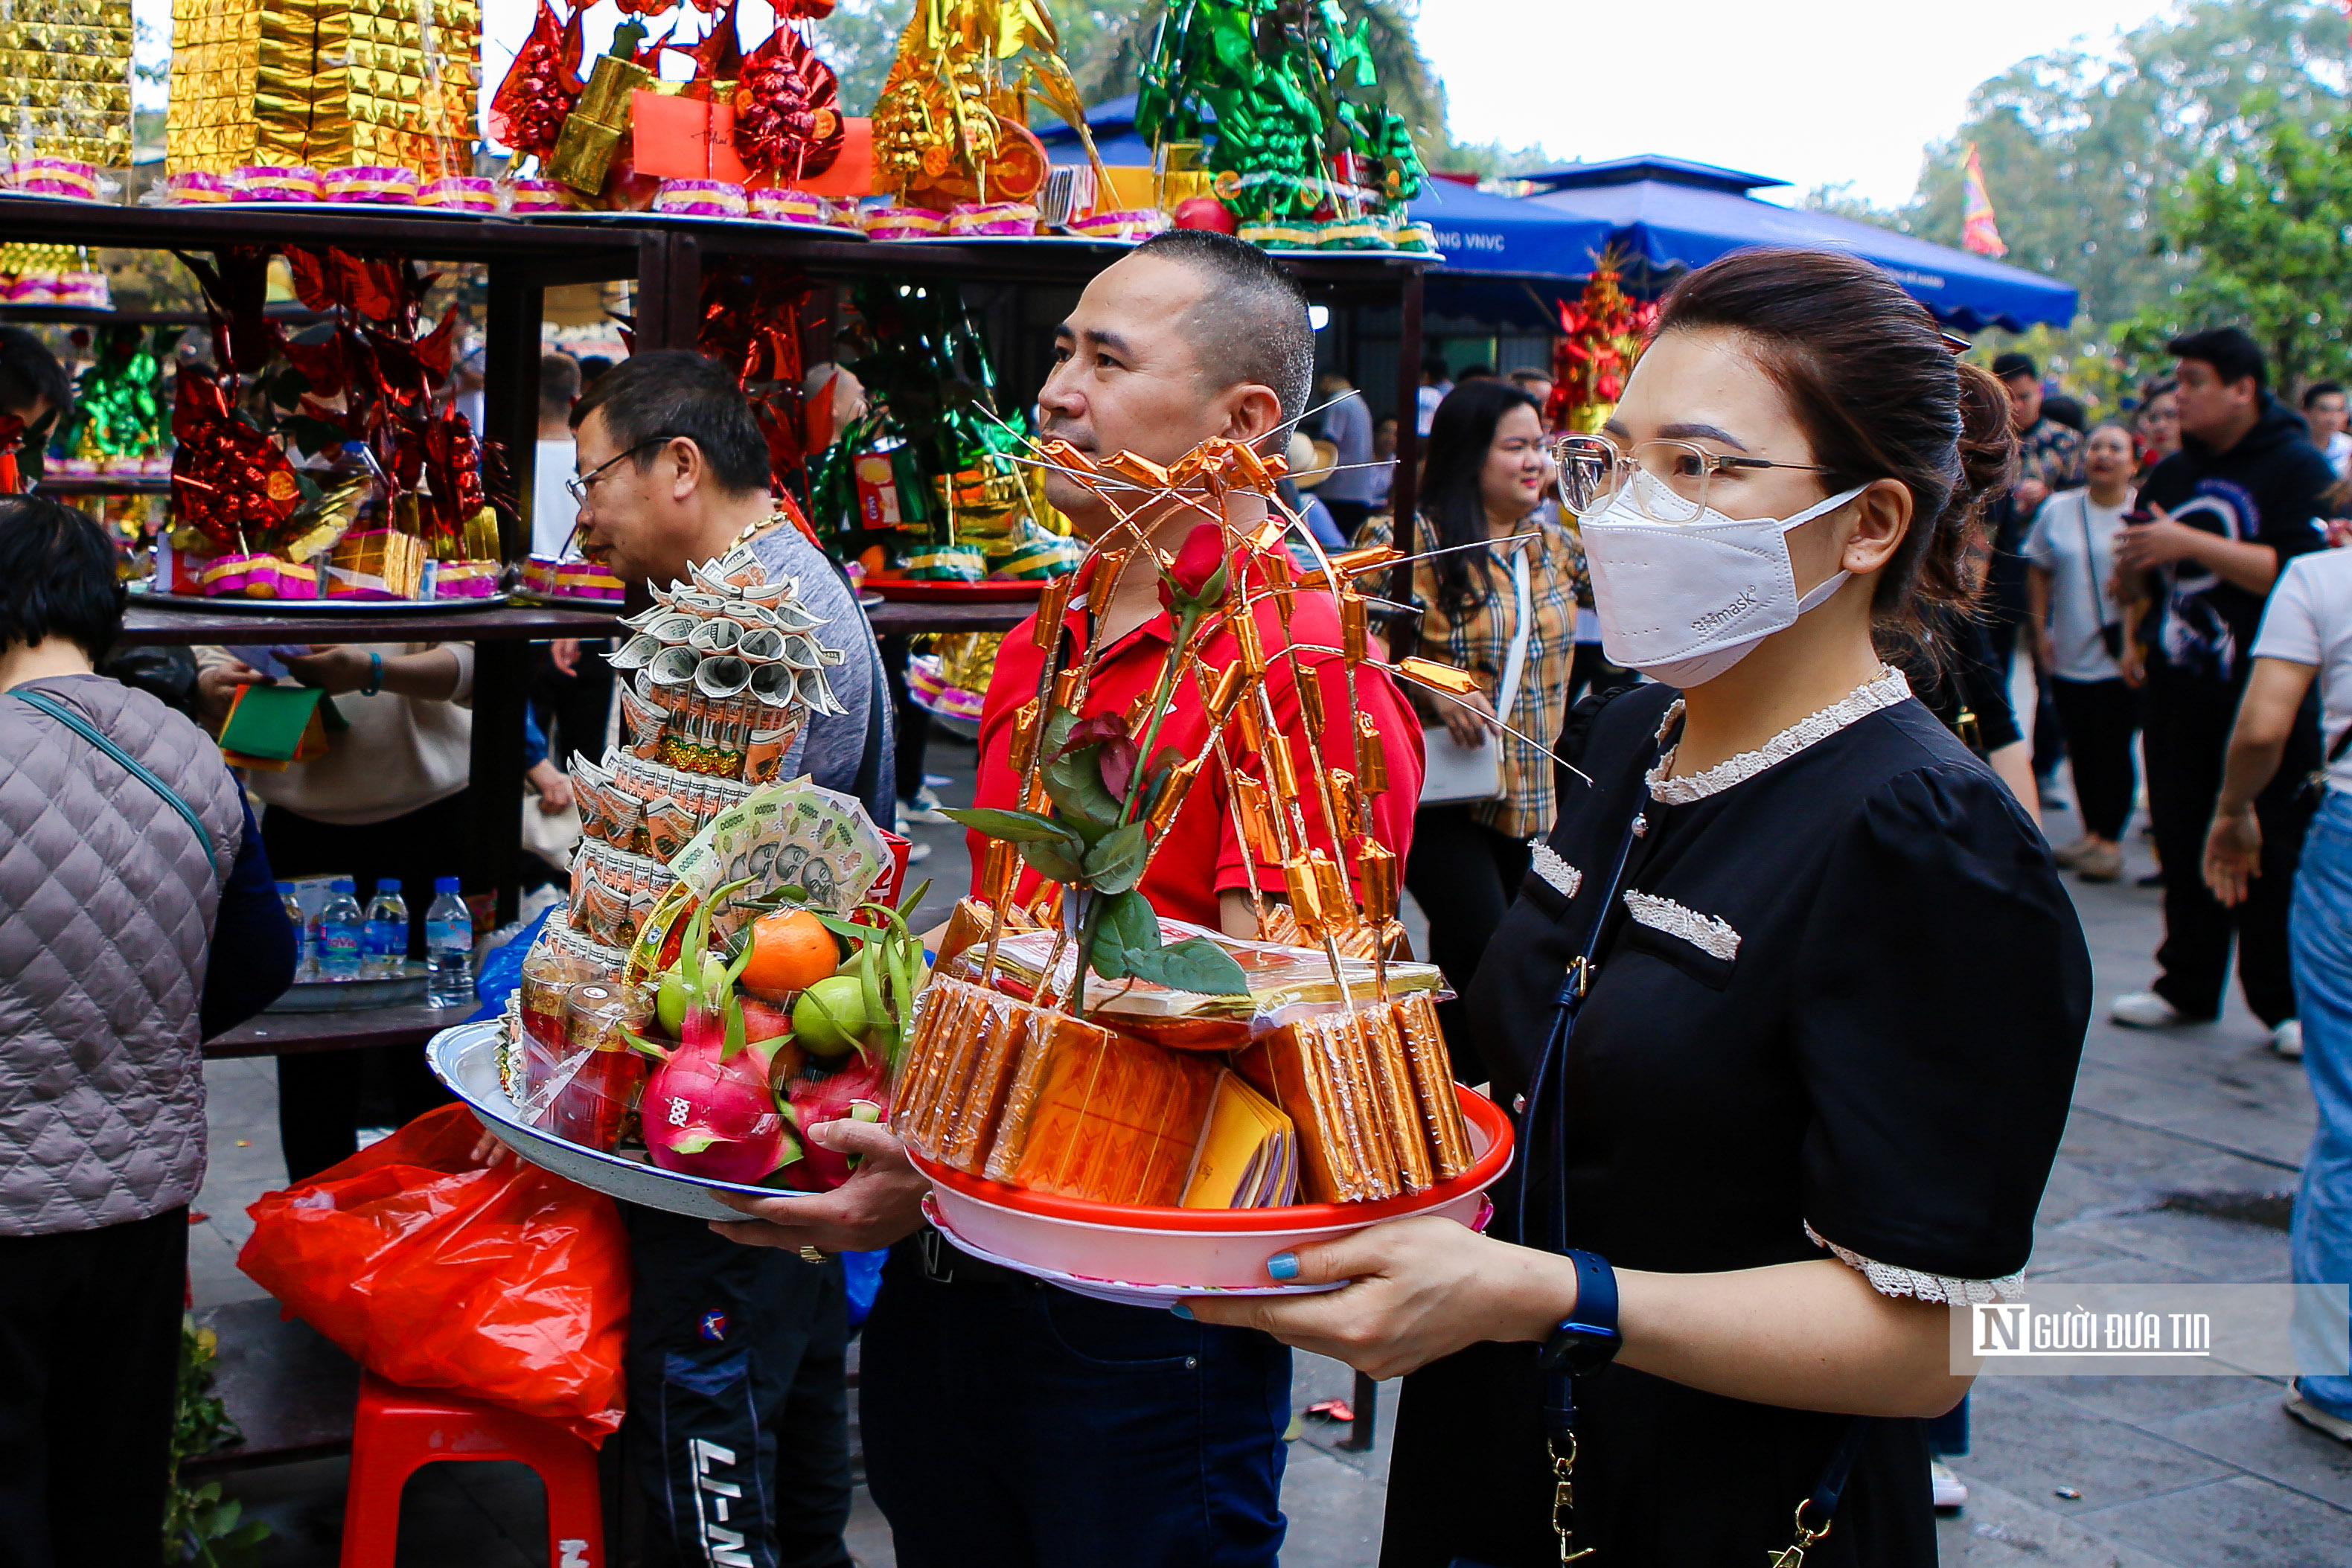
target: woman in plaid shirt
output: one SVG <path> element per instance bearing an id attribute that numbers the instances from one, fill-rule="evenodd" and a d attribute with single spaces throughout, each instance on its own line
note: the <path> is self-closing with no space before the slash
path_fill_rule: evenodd
<path id="1" fill-rule="evenodd" d="M 1421 807 L 1405 881 L 1431 923 L 1431 955 L 1456 989 L 1465 988 L 1486 947 L 1529 868 L 1529 837 L 1548 831 L 1554 818 L 1553 763 L 1546 751 L 1563 722 L 1574 653 L 1578 557 L 1546 501 L 1546 440 L 1537 401 L 1507 382 L 1482 378 L 1458 385 L 1439 405 L 1426 448 L 1416 549 L 1448 550 L 1415 565 L 1413 598 L 1423 615 L 1417 653 L 1477 674 L 1486 692 L 1457 704 L 1409 688 L 1427 726 L 1443 725 L 1460 743 L 1497 745 L 1502 793 L 1496 799 Z M 1518 622 L 1511 558 L 1527 551 L 1531 625 L 1519 685 L 1504 721 L 1517 736 L 1498 732 L 1493 709 Z M 1457 1015 L 1444 1019 L 1462 1081 L 1482 1082 L 1486 1072 Z M 1358 542 L 1389 543 L 1390 522 L 1375 517 Z M 1441 1014 L 1458 1014 L 1459 1002 L 1441 1005 Z"/>

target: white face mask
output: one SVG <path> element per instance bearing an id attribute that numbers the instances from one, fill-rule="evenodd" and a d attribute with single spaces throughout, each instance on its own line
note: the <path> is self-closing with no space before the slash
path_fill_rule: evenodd
<path id="1" fill-rule="evenodd" d="M 1682 689 L 1700 685 L 1737 664 L 1762 639 L 1785 629 L 1835 593 L 1850 574 L 1842 570 L 1800 598 L 1786 538 L 1788 532 L 1856 498 L 1867 486 L 1853 487 L 1787 518 L 1731 519 L 1709 507 L 1689 523 L 1658 523 L 1642 515 L 1630 485 L 1601 509 L 1580 519 L 1605 654 L 1612 661 Z M 1663 483 L 1645 472 L 1637 472 L 1633 486 L 1656 486 Z"/>

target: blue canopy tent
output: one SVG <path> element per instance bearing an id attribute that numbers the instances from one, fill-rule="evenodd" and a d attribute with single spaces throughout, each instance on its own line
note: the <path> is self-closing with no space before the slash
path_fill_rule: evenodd
<path id="1" fill-rule="evenodd" d="M 1852 252 L 1885 268 L 1945 323 L 1971 333 L 1991 324 L 2017 332 L 2037 323 L 2069 325 L 2077 310 L 2077 290 L 2036 274 L 1910 235 L 1820 212 L 1788 208 L 1757 199 L 1747 193 L 1787 182 L 1665 157 L 1642 157 L 1555 168 L 1525 176 L 1540 189 L 1523 203 L 1607 225 L 1629 261 L 1629 284 L 1644 293 L 1655 292 L 1671 274 L 1704 265 L 1736 250 L 1764 246 L 1818 247 Z"/>

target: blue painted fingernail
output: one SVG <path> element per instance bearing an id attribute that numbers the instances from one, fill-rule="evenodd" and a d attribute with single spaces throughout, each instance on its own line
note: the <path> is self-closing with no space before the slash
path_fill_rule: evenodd
<path id="1" fill-rule="evenodd" d="M 1180 1301 L 1171 1304 L 1170 1309 L 1172 1313 L 1180 1318 L 1189 1321 L 1194 1321 L 1194 1313 L 1186 1302 Z"/>
<path id="2" fill-rule="evenodd" d="M 1286 1251 L 1269 1257 L 1265 1265 L 1268 1275 L 1276 1281 L 1286 1281 L 1295 1279 L 1299 1272 L 1299 1264 L 1295 1254 Z"/>

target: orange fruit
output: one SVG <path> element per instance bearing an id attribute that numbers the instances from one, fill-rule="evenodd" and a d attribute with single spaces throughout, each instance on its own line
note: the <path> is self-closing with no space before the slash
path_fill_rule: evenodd
<path id="1" fill-rule="evenodd" d="M 775 911 L 760 918 L 751 927 L 751 956 L 738 977 L 740 987 L 755 994 L 774 998 L 798 992 L 835 972 L 841 959 L 835 937 L 814 914 L 803 910 Z"/>

